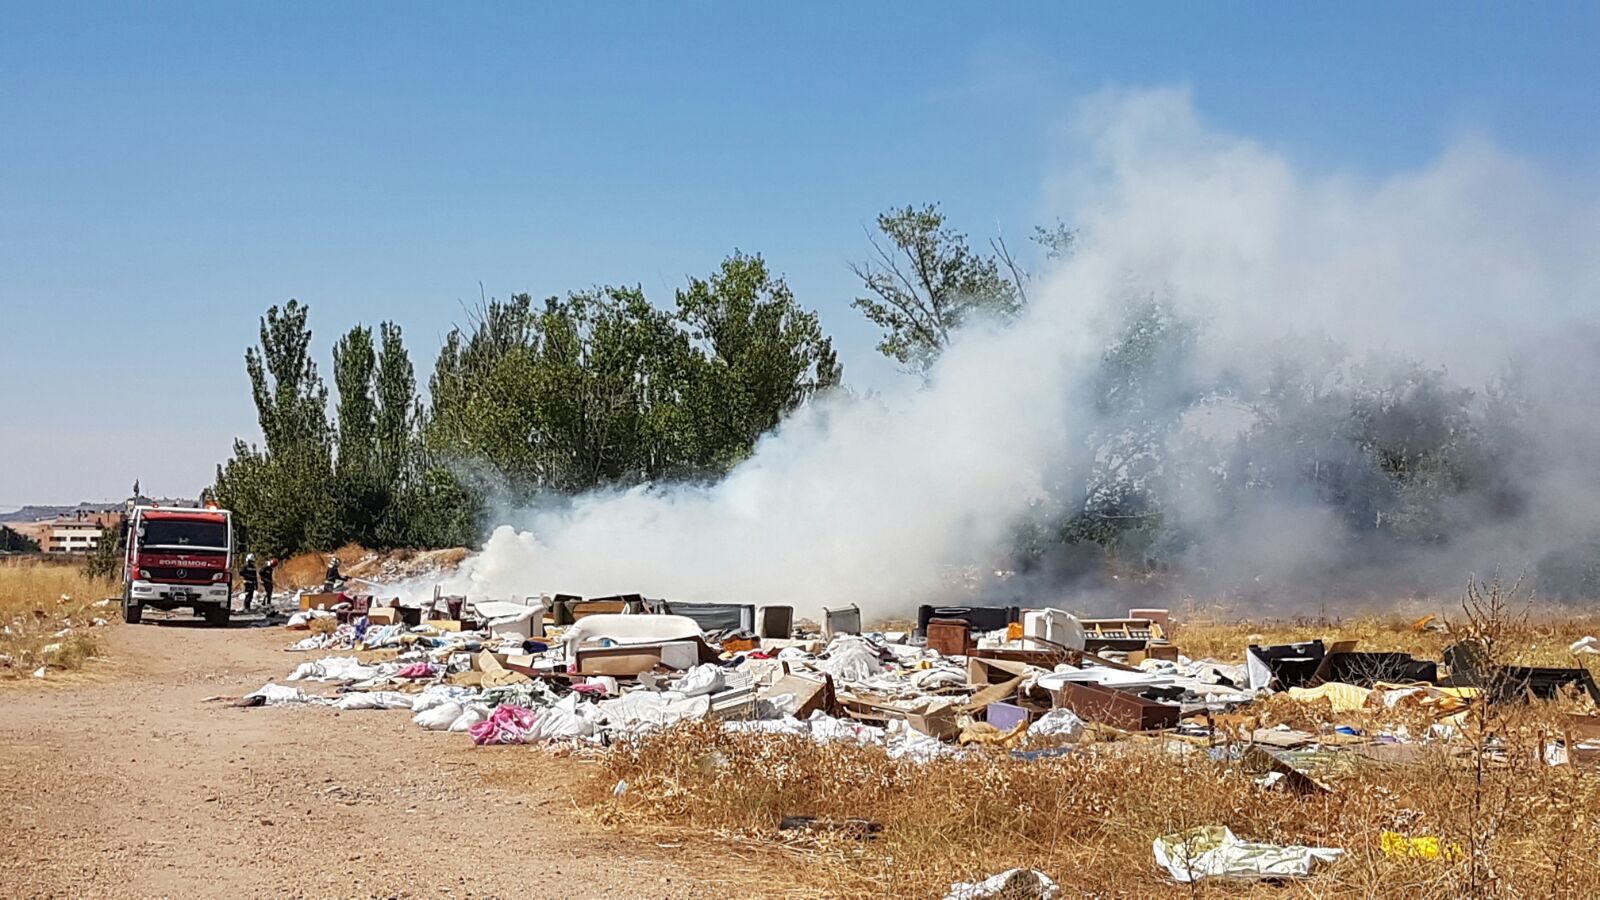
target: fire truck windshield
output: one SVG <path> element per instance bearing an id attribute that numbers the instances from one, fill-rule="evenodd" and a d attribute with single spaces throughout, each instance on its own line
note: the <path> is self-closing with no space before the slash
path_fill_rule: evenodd
<path id="1" fill-rule="evenodd" d="M 224 549 L 228 546 L 227 526 L 223 523 L 212 521 L 189 521 L 166 519 L 145 521 L 140 544 L 149 547 L 186 547 Z"/>

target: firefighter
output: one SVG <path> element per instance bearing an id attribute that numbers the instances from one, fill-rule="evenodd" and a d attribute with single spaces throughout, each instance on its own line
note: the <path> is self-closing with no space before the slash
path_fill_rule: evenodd
<path id="1" fill-rule="evenodd" d="M 270 558 L 260 571 L 260 577 L 265 599 L 265 606 L 269 611 L 272 606 L 275 570 L 277 563 L 276 558 Z"/>
<path id="2" fill-rule="evenodd" d="M 251 609 L 258 580 L 258 573 L 253 553 L 247 553 L 242 564 L 240 576 L 245 594 L 243 604 L 246 611 Z"/>
<path id="3" fill-rule="evenodd" d="M 341 589 L 345 579 L 343 577 L 340 571 L 340 562 L 337 556 L 331 556 L 326 574 L 324 589 L 326 591 L 332 591 Z"/>

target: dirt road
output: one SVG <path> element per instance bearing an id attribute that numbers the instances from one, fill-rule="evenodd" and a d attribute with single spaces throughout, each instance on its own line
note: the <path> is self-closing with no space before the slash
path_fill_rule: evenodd
<path id="1" fill-rule="evenodd" d="M 149 625 L 110 627 L 108 658 L 86 675 L 0 686 L 0 880 L 6 896 L 421 896 L 702 897 L 770 895 L 774 890 L 738 859 L 712 847 L 669 847 L 644 838 L 619 836 L 589 824 L 575 811 L 566 786 L 585 763 L 547 757 L 535 748 L 472 748 L 463 736 L 424 733 L 401 711 L 336 711 L 325 708 L 233 708 L 204 698 L 244 694 L 288 672 L 304 656 L 282 652 L 288 641 L 281 629 L 212 629 Z M 526 787 L 501 788 L 510 762 L 533 772 Z"/>

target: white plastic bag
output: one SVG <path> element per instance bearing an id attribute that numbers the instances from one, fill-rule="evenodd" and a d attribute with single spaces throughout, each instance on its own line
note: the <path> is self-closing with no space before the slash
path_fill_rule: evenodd
<path id="1" fill-rule="evenodd" d="M 461 717 L 464 711 L 462 704 L 452 701 L 446 701 L 430 706 L 412 717 L 414 723 L 428 730 L 440 731 L 447 730 Z"/>
<path id="2" fill-rule="evenodd" d="M 481 704 L 469 704 L 463 708 L 462 713 L 449 725 L 448 730 L 452 732 L 467 732 L 471 726 L 483 721 L 490 715 L 490 708 Z"/>

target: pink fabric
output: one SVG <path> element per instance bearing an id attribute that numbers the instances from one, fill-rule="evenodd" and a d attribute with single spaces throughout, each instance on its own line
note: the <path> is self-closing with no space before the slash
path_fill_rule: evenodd
<path id="1" fill-rule="evenodd" d="M 397 677 L 415 679 L 432 677 L 434 671 L 431 665 L 427 663 L 415 663 L 403 669 L 396 673 Z"/>
<path id="2" fill-rule="evenodd" d="M 522 742 L 527 733 L 533 729 L 537 716 L 534 711 L 524 707 L 508 704 L 502 704 L 495 709 L 488 719 L 470 726 L 468 731 L 475 745 L 496 744 L 517 744 Z"/>

